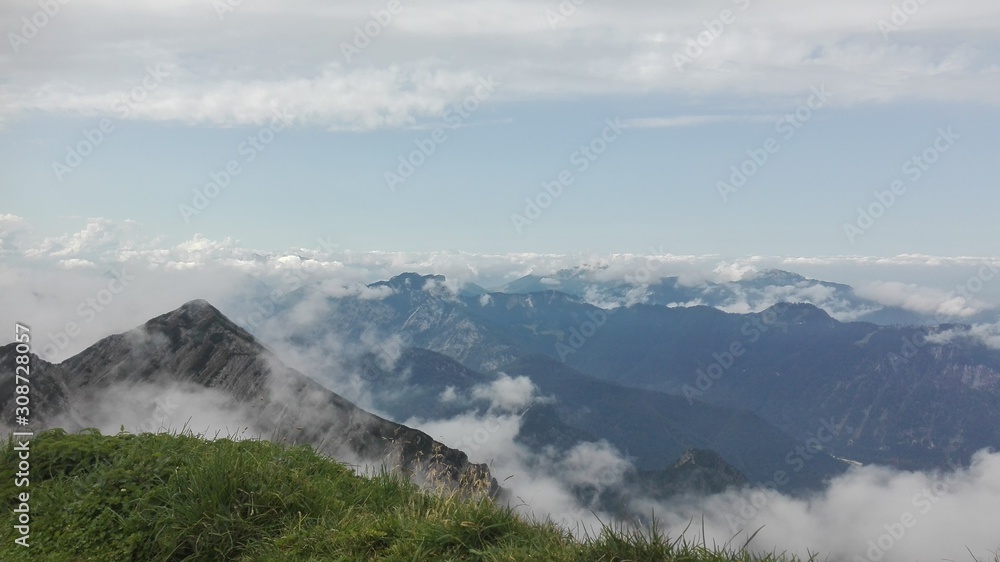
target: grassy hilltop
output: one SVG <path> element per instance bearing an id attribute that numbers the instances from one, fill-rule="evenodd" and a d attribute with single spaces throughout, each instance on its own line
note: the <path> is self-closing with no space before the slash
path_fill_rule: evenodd
<path id="1" fill-rule="evenodd" d="M 487 499 L 473 500 L 427 493 L 393 476 L 360 477 L 348 468 L 305 447 L 286 447 L 262 441 L 207 440 L 189 435 L 154 434 L 103 436 L 95 432 L 72 434 L 52 429 L 31 441 L 30 548 L 15 545 L 14 513 L 16 493 L 13 477 L 0 480 L 0 497 L 5 504 L 0 559 L 7 561 L 241 561 L 415 561 L 438 560 L 500 561 L 662 561 L 781 560 L 773 556 L 761 559 L 745 551 L 717 550 L 619 528 L 606 528 L 582 543 L 556 525 L 529 521 Z M 11 441 L 0 446 L 5 475 L 17 462 Z"/>

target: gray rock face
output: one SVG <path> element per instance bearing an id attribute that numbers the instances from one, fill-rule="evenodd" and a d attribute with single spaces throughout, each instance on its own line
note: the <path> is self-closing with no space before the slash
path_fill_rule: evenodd
<path id="1" fill-rule="evenodd" d="M 63 425 L 70 425 L 69 429 L 79 429 L 79 424 L 75 426 L 62 421 L 82 420 L 70 399 L 71 391 L 65 385 L 61 367 L 47 362 L 36 355 L 30 353 L 27 365 L 30 390 L 28 396 L 28 418 L 31 422 L 26 426 L 15 425 L 15 419 L 18 414 L 15 389 L 17 381 L 13 375 L 15 362 L 17 355 L 15 343 L 0 347 L 0 367 L 5 375 L 0 382 L 0 431 L 38 431 L 46 427 L 50 427 L 59 422 Z"/>
<path id="2" fill-rule="evenodd" d="M 485 465 L 471 463 L 463 452 L 446 447 L 424 433 L 384 419 L 367 412 L 303 374 L 282 364 L 270 351 L 208 303 L 199 299 L 151 320 L 139 328 L 102 339 L 88 349 L 56 366 L 35 358 L 34 400 L 41 402 L 36 417 L 42 425 L 74 411 L 74 404 L 90 402 L 110 386 L 120 383 L 184 383 L 221 391 L 232 400 L 233 406 L 249 413 L 256 428 L 278 441 L 309 444 L 329 456 L 365 462 L 382 463 L 422 483 L 474 493 L 496 494 L 498 486 Z M 12 419 L 13 389 L 9 384 L 0 389 L 0 406 L 5 420 Z M 0 347 L 0 360 L 9 365 L 14 346 Z"/>

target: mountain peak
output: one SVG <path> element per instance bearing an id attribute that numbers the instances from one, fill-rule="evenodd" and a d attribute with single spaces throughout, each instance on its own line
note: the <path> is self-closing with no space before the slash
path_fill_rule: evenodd
<path id="1" fill-rule="evenodd" d="M 158 332 L 167 335 L 175 352 L 183 345 L 200 345 L 206 338 L 214 345 L 228 340 L 231 344 L 258 351 L 263 348 L 248 332 L 233 322 L 214 306 L 204 299 L 197 299 L 188 302 L 176 309 L 147 321 L 142 327 L 148 333 Z"/>
<path id="2" fill-rule="evenodd" d="M 184 310 L 190 312 L 210 312 L 214 311 L 214 313 L 221 314 L 219 311 L 206 300 L 202 299 L 194 299 L 182 305 L 179 310 Z"/>
<path id="3" fill-rule="evenodd" d="M 778 303 L 761 312 L 762 315 L 775 315 L 778 322 L 795 324 L 802 323 L 836 323 L 836 320 L 831 317 L 826 311 L 810 303 Z"/>
<path id="4" fill-rule="evenodd" d="M 765 281 L 774 284 L 791 285 L 808 279 L 799 274 L 779 269 L 772 268 L 766 270 L 760 271 L 746 277 L 743 281 Z"/>
<path id="5" fill-rule="evenodd" d="M 58 366 L 44 365 L 59 372 L 47 379 L 65 382 L 65 388 L 48 393 L 55 408 L 49 419 L 55 419 L 77 404 L 85 404 L 119 384 L 130 386 L 144 384 L 211 389 L 224 401 L 223 412 L 233 420 L 245 421 L 273 440 L 309 444 L 331 457 L 344 454 L 368 462 L 381 462 L 419 481 L 475 493 L 481 489 L 492 496 L 499 492 L 499 486 L 486 465 L 471 463 L 464 452 L 446 447 L 424 433 L 371 414 L 306 375 L 287 366 L 246 331 L 236 325 L 206 300 L 193 300 L 130 331 L 106 337 Z M 0 394 L 0 410 L 15 403 Z"/>
<path id="6" fill-rule="evenodd" d="M 715 493 L 732 486 L 737 487 L 743 486 L 749 483 L 746 477 L 737 469 L 725 461 L 721 455 L 711 450 L 694 448 L 685 451 L 681 457 L 673 466 L 671 470 L 679 474 L 685 474 L 687 478 L 698 477 L 701 482 L 702 489 Z"/>
<path id="7" fill-rule="evenodd" d="M 381 281 L 373 284 L 370 286 L 388 286 L 395 289 L 406 290 L 421 290 L 430 281 L 441 283 L 445 282 L 446 278 L 442 275 L 421 275 L 417 273 L 410 272 L 406 272 L 393 277 L 388 281 Z"/>
<path id="8" fill-rule="evenodd" d="M 678 461 L 674 464 L 674 468 L 679 468 L 683 466 L 690 465 L 706 468 L 716 468 L 729 467 L 728 463 L 717 453 L 713 450 L 692 448 L 684 452 Z"/>
<path id="9" fill-rule="evenodd" d="M 225 315 L 205 299 L 196 299 L 187 302 L 175 309 L 150 319 L 147 323 L 151 322 L 164 323 L 162 322 L 180 323 L 185 325 L 195 323 L 209 319 L 220 318 L 225 319 Z"/>

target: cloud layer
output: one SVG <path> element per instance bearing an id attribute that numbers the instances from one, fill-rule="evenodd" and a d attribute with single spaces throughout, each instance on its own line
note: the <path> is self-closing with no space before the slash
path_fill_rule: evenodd
<path id="1" fill-rule="evenodd" d="M 356 296 L 375 299 L 387 297 L 388 287 L 369 289 L 366 284 L 407 272 L 442 274 L 448 278 L 442 290 L 452 293 L 465 283 L 475 283 L 492 290 L 530 273 L 546 277 L 568 269 L 582 271 L 595 283 L 630 283 L 636 286 L 625 295 L 629 303 L 644 302 L 646 285 L 668 276 L 678 276 L 684 285 L 697 286 L 707 281 L 722 283 L 743 279 L 775 267 L 830 281 L 850 283 L 873 302 L 931 316 L 939 322 L 965 321 L 969 314 L 1000 305 L 1000 276 L 991 273 L 1000 269 L 998 258 L 907 255 L 891 257 L 838 256 L 807 258 L 768 256 L 676 255 L 652 247 L 648 254 L 475 254 L 459 252 L 351 252 L 328 240 L 318 240 L 312 248 L 252 249 L 231 238 L 215 240 L 197 234 L 189 239 L 172 243 L 148 232 L 140 223 L 96 218 L 81 220 L 79 230 L 43 237 L 28 221 L 10 214 L 0 216 L 0 287 L 0 309 L 23 322 L 33 323 L 43 337 L 37 344 L 45 358 L 65 359 L 104 336 L 132 328 L 139 322 L 175 308 L 189 300 L 204 298 L 245 323 L 254 310 L 271 306 L 271 302 L 307 284 L 321 284 L 316 296 Z M 851 309 L 825 288 L 775 285 L 726 305 L 731 312 L 759 310 L 782 300 L 812 302 L 846 321 L 866 311 Z M 304 302 L 298 309 L 304 318 L 317 313 L 316 302 Z M 594 292 L 591 302 L 608 307 L 619 305 Z"/>
<path id="2" fill-rule="evenodd" d="M 992 33 L 1000 24 L 1000 6 L 986 0 L 964 0 L 948 3 L 902 2 L 903 7 L 853 0 L 805 9 L 790 0 L 733 0 L 712 5 L 645 1 L 622 4 L 561 2 L 538 3 L 521 0 L 355 2 L 334 6 L 315 0 L 298 0 L 279 4 L 241 3 L 231 10 L 217 9 L 228 2 L 152 2 L 68 4 L 48 18 L 33 1 L 7 3 L 0 10 L 0 27 L 14 35 L 1 58 L 8 80 L 0 85 L 0 123 L 38 113 L 112 116 L 118 110 L 129 119 L 223 126 L 264 123 L 279 108 L 289 106 L 300 124 L 338 129 L 367 129 L 408 126 L 441 114 L 449 104 L 466 97 L 479 79 L 491 74 L 504 84 L 500 95 L 503 100 L 557 99 L 582 95 L 652 94 L 691 99 L 724 94 L 747 99 L 747 106 L 761 112 L 822 83 L 837 93 L 836 105 L 904 100 L 963 100 L 991 104 L 996 102 L 998 52 Z M 691 124 L 674 116 L 650 115 L 638 123 L 655 126 Z M 158 67 L 163 79 L 138 99 L 149 67 Z"/>

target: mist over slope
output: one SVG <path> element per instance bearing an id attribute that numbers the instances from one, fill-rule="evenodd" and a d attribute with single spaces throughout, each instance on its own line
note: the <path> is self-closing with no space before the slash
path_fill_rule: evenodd
<path id="1" fill-rule="evenodd" d="M 643 513 L 654 513 L 665 528 L 677 533 L 705 516 L 707 535 L 720 544 L 763 528 L 752 544 L 753 549 L 829 553 L 832 559 L 879 558 L 867 541 L 888 545 L 881 560 L 910 560 L 923 552 L 962 557 L 966 545 L 982 557 L 997 548 L 989 505 L 996 497 L 995 454 L 984 452 L 973 458 L 975 438 L 993 447 L 991 424 L 977 423 L 990 414 L 994 354 L 984 335 L 955 324 L 930 329 L 839 323 L 815 307 L 801 306 L 738 316 L 706 307 L 631 306 L 602 309 L 558 291 L 520 295 L 483 292 L 464 294 L 446 278 L 428 284 L 421 275 L 378 283 L 326 282 L 276 295 L 266 284 L 254 284 L 255 296 L 236 304 L 244 290 L 223 290 L 232 317 L 297 371 L 310 373 L 321 385 L 376 413 L 419 429 L 437 441 L 488 465 L 521 513 L 555 520 L 578 530 L 623 516 L 634 522 L 649 522 Z M 911 471 L 876 466 L 854 467 L 808 494 L 792 493 L 791 476 L 812 470 L 824 455 L 844 456 L 839 435 L 824 432 L 841 420 L 813 413 L 807 428 L 787 417 L 817 395 L 802 390 L 787 402 L 773 398 L 761 419 L 790 428 L 788 446 L 766 454 L 777 468 L 755 487 L 731 490 L 708 497 L 662 499 L 637 475 L 673 464 L 675 458 L 648 468 L 630 448 L 599 437 L 601 426 L 583 426 L 565 407 L 570 396 L 555 383 L 574 390 L 573 376 L 592 384 L 616 384 L 627 396 L 632 390 L 610 374 L 644 371 L 633 367 L 639 359 L 663 369 L 682 364 L 683 382 L 698 389 L 698 368 L 705 372 L 739 338 L 743 324 L 757 319 L 761 349 L 774 345 L 773 357 L 790 357 L 784 378 L 806 365 L 822 366 L 843 357 L 863 356 L 876 346 L 891 370 L 893 352 L 906 360 L 896 366 L 923 365 L 928 383 L 957 372 L 959 383 L 941 387 L 937 398 L 965 404 L 940 410 L 929 429 L 967 426 L 969 442 L 953 442 L 945 455 L 919 444 L 881 454 L 899 467 L 931 461 L 934 467 Z M 134 385 L 107 389 L 112 403 L 88 412 L 109 432 L 124 424 L 138 430 L 183 427 L 227 433 L 252 426 L 240 410 L 228 410 L 226 397 L 199 386 Z M 771 366 L 769 356 L 756 357 L 749 350 L 694 400 L 696 404 L 752 397 L 759 386 L 726 388 L 739 380 L 747 365 Z M 137 322 L 112 317 L 141 307 L 138 291 L 124 293 L 94 317 L 111 325 Z M 663 319 L 680 322 L 655 344 L 642 346 L 642 319 L 650 330 L 664 328 Z M 496 363 L 495 369 L 478 370 L 447 356 L 466 345 L 464 359 L 480 356 Z M 926 334 L 913 362 L 891 339 Z M 163 285 L 166 299 L 217 285 L 205 283 Z M 577 348 L 570 339 L 589 322 L 597 323 L 603 313 L 606 321 Z M 905 405 L 919 411 L 927 396 L 917 393 Z M 626 498 L 630 509 L 622 513 L 606 500 Z M 904 431 L 907 420 L 871 414 L 871 420 L 893 420 Z M 403 408 L 408 401 L 428 405 L 424 411 Z M 691 408 L 683 391 L 674 390 L 677 402 Z M 59 367 L 38 361 L 40 375 Z M 834 347 L 812 359 L 811 344 L 821 351 L 834 342 Z M 316 329 L 335 318 L 338 330 Z M 547 453 L 539 445 L 548 437 L 555 446 Z M 598 367 L 612 364 L 616 353 L 621 371 Z M 560 361 L 560 342 L 573 349 Z M 173 346 L 167 332 L 157 345 Z M 615 338 L 615 332 L 632 323 L 632 329 Z M 125 417 L 120 404 L 135 404 Z M 54 389 L 54 403 L 67 391 Z M 908 530 L 896 537 L 897 522 Z M 819 405 L 836 412 L 836 402 Z M 789 379 L 775 378 L 775 390 Z M 906 443 L 891 439 L 878 446 Z"/>
<path id="2" fill-rule="evenodd" d="M 949 324 L 931 327 L 885 326 L 860 322 L 841 323 L 808 303 L 779 303 L 759 313 L 734 314 L 707 307 L 672 307 L 644 305 L 603 309 L 557 291 L 523 294 L 490 293 L 474 296 L 452 290 L 444 277 L 405 274 L 345 293 L 340 286 L 310 285 L 290 294 L 255 328 L 271 345 L 282 346 L 285 355 L 322 356 L 330 341 L 393 340 L 393 345 L 426 348 L 448 356 L 472 369 L 486 373 L 502 372 L 510 363 L 531 355 L 544 355 L 589 376 L 624 386 L 660 392 L 731 409 L 750 411 L 795 439 L 811 443 L 810 448 L 865 463 L 882 463 L 904 468 L 931 469 L 966 463 L 978 449 L 1000 445 L 1000 350 L 985 333 L 968 326 Z"/>
<path id="3" fill-rule="evenodd" d="M 102 339 L 83 352 L 54 366 L 35 356 L 33 363 L 48 375 L 49 386 L 36 388 L 35 422 L 40 427 L 80 428 L 97 426 L 109 433 L 120 427 L 142 430 L 178 430 L 184 428 L 205 433 L 222 432 L 226 436 L 262 436 L 278 442 L 306 443 L 327 454 L 352 462 L 381 464 L 422 481 L 452 487 L 477 485 L 491 495 L 498 487 L 485 465 L 470 463 L 465 454 L 438 443 L 425 434 L 371 414 L 284 364 L 249 334 L 234 324 L 206 301 L 192 301 L 174 311 L 161 315 L 130 331 Z M 14 419 L 14 381 L 7 381 L 0 392 L 0 410 L 5 421 Z M 0 347 L 0 361 L 13 362 L 15 345 Z"/>

